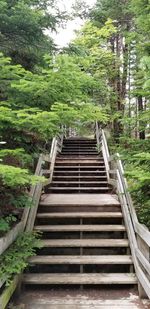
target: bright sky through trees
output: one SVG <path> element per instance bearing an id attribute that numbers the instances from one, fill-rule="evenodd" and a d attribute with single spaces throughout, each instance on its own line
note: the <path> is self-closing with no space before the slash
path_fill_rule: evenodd
<path id="1" fill-rule="evenodd" d="M 54 34 L 55 43 L 59 46 L 61 47 L 66 46 L 75 36 L 74 30 L 79 30 L 84 23 L 85 22 L 80 19 L 81 18 L 77 18 L 72 21 L 68 21 L 67 25 L 64 30 L 61 27 L 57 34 Z M 76 1 L 74 0 L 60 0 L 60 7 L 65 9 L 67 12 L 71 11 L 72 4 L 73 5 Z M 96 0 L 85 0 L 86 4 L 92 6 L 94 3 L 95 5 Z"/>

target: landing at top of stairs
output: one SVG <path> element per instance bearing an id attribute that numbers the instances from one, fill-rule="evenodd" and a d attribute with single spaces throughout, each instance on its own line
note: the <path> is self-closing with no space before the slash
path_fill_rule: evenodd
<path id="1" fill-rule="evenodd" d="M 99 206 L 104 205 L 102 206 L 109 205 L 118 205 L 120 204 L 117 198 L 117 195 L 105 194 L 58 194 L 43 194 L 41 198 L 41 200 L 40 204 L 43 205 L 49 205 L 53 204 L 62 205 L 78 205 L 76 204 L 85 205 L 95 205 Z"/>

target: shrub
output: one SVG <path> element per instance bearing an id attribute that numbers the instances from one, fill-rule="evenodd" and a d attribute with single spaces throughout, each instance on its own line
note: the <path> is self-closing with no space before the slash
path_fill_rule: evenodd
<path id="1" fill-rule="evenodd" d="M 33 232 L 31 233 L 24 233 L 20 235 L 17 239 L 0 257 L 0 266 L 1 264 L 0 271 L 0 278 L 3 282 L 5 279 L 7 287 L 10 284 L 14 276 L 14 275 L 19 274 L 26 268 L 28 264 L 27 259 L 32 256 L 35 255 L 36 249 L 41 247 L 41 243 L 39 239 L 40 234 Z"/>

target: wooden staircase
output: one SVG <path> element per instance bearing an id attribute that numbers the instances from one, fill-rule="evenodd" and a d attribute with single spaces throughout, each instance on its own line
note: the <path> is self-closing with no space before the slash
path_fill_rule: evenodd
<path id="1" fill-rule="evenodd" d="M 47 190 L 48 193 L 106 193 L 110 191 L 110 188 L 107 182 L 106 172 L 103 157 L 99 155 L 96 149 L 96 140 L 78 139 L 70 139 L 68 140 L 64 140 L 64 142 L 61 154 L 56 158 L 54 173 L 52 183 L 50 187 Z"/>
<path id="2" fill-rule="evenodd" d="M 135 274 L 127 235 L 120 204 L 117 199 L 116 195 L 112 193 L 112 187 L 108 184 L 105 164 L 101 153 L 97 152 L 95 139 L 79 139 L 75 138 L 64 140 L 62 151 L 56 158 L 53 176 L 51 184 L 45 188 L 45 193 L 41 197 L 35 222 L 34 230 L 42 232 L 42 243 L 43 247 L 37 251 L 37 256 L 31 258 L 29 267 L 23 277 L 23 284 L 28 285 L 88 285 L 134 285 L 138 283 Z"/>

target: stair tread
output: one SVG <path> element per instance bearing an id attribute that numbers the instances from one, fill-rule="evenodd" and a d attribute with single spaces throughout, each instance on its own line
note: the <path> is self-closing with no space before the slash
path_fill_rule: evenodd
<path id="1" fill-rule="evenodd" d="M 107 179 L 107 176 L 84 176 L 78 175 L 76 176 L 56 176 L 52 177 L 57 179 L 60 178 L 64 179 L 69 178 L 70 179 L 75 178 L 79 179 L 82 178 L 80 179 L 84 178 L 86 179 L 90 178 L 94 179 L 105 178 Z"/>
<path id="2" fill-rule="evenodd" d="M 99 157 L 98 152 L 94 151 L 93 152 L 91 151 L 65 151 L 63 150 L 60 155 L 61 156 L 67 155 L 72 156 L 72 155 L 77 156 L 76 160 L 78 157 L 78 156 L 82 155 L 83 157 L 84 155 L 87 156 L 85 155 L 89 156 L 87 155 L 91 156 L 91 159 L 94 155 L 94 157 L 97 156 L 99 160 Z M 83 158 L 83 159 L 87 159 L 85 158 L 87 157 Z"/>
<path id="3" fill-rule="evenodd" d="M 76 148 L 78 147 L 74 148 L 76 147 L 72 148 L 62 148 L 62 153 L 61 151 L 60 155 L 63 153 L 77 153 L 75 154 L 81 153 L 85 153 L 89 154 L 88 153 L 92 155 L 93 154 L 97 154 L 98 156 L 99 152 L 98 153 L 97 149 L 93 148 L 94 149 L 84 148 L 86 147 L 82 148 Z"/>
<path id="4" fill-rule="evenodd" d="M 40 203 L 40 205 L 44 205 L 55 206 L 55 205 L 64 206 L 70 205 L 74 206 L 83 206 L 81 205 L 88 206 L 110 206 L 108 205 L 116 206 L 120 206 L 120 204 L 118 200 L 117 199 L 117 195 L 107 194 L 92 194 L 94 195 L 88 194 L 80 194 L 80 195 L 76 193 L 74 194 L 63 194 L 58 195 L 55 193 L 51 194 L 44 194 L 42 195 L 42 199 Z"/>
<path id="5" fill-rule="evenodd" d="M 87 256 L 89 255 L 81 256 L 72 256 L 74 255 L 68 256 L 70 255 L 64 256 L 53 256 L 55 255 L 50 256 L 46 255 L 47 256 L 42 256 L 38 255 L 40 256 L 35 256 L 30 258 L 29 261 L 30 263 L 41 264 L 105 264 L 133 264 L 131 255 L 111 255 Z"/>
<path id="6" fill-rule="evenodd" d="M 52 232 L 63 231 L 61 232 L 66 231 L 88 231 L 86 232 L 95 231 L 114 231 L 125 231 L 125 226 L 121 225 L 108 225 L 110 224 L 102 225 L 95 225 L 97 224 L 89 225 L 84 224 L 82 225 L 36 225 L 34 228 L 34 230 L 43 231 L 54 231 Z"/>
<path id="7" fill-rule="evenodd" d="M 89 138 L 91 139 L 87 138 L 67 138 L 69 139 L 64 139 L 64 143 L 66 143 L 67 142 L 71 144 L 71 142 L 75 142 L 79 143 L 84 142 L 95 142 L 96 144 L 96 139 L 93 139 Z"/>
<path id="8" fill-rule="evenodd" d="M 68 190 L 94 190 L 92 191 L 96 190 L 101 191 L 105 190 L 109 190 L 111 188 L 107 187 L 58 187 L 50 186 L 50 190 L 62 190 L 60 191 L 65 190 L 63 191 Z"/>
<path id="9" fill-rule="evenodd" d="M 78 151 L 81 152 L 79 151 L 83 152 L 81 151 L 85 152 L 83 151 L 92 152 L 97 152 L 97 151 L 96 147 L 92 146 L 94 147 L 82 146 L 76 146 L 68 147 L 70 146 L 66 146 L 62 148 L 62 151 L 67 152 L 68 151 L 72 152 L 70 151 Z"/>
<path id="10" fill-rule="evenodd" d="M 41 273 L 37 274 L 25 274 L 23 277 L 23 281 L 24 283 L 33 284 L 133 284 L 137 283 L 137 279 L 135 275 L 136 274 L 126 273 L 108 273 L 110 274 L 102 273 L 98 273 L 94 274 L 92 273 L 80 274 L 76 274 L 68 273 L 66 274 L 58 273 L 53 274 L 49 273 L 42 274 Z"/>
<path id="11" fill-rule="evenodd" d="M 98 165 L 93 166 L 95 165 L 84 165 L 80 166 L 74 165 L 65 165 L 67 166 L 61 165 L 63 166 L 59 165 L 60 166 L 56 165 L 58 166 L 55 165 L 54 172 L 55 170 L 55 169 L 62 168 L 64 169 L 69 168 L 70 169 L 71 168 L 82 169 L 80 168 L 84 169 L 87 168 L 85 169 L 92 168 L 97 169 L 101 168 L 102 169 L 103 168 L 105 172 L 105 165 L 97 166 Z"/>
<path id="12" fill-rule="evenodd" d="M 122 218 L 122 213 L 120 212 L 69 212 L 71 213 L 65 212 L 62 212 L 58 213 L 38 213 L 37 216 L 39 218 Z"/>
<path id="13" fill-rule="evenodd" d="M 97 171 L 92 171 L 88 170 L 90 171 L 54 171 L 54 175 L 56 172 L 57 174 L 60 173 L 77 173 L 81 174 L 82 173 L 88 173 L 91 174 L 89 173 L 94 174 L 92 173 L 99 174 L 103 174 L 106 172 L 104 171 L 95 170 Z M 48 169 L 47 172 L 50 172 Z"/>
<path id="14" fill-rule="evenodd" d="M 58 163 L 74 163 L 78 164 L 87 163 L 100 163 L 98 164 L 102 163 L 104 166 L 104 161 L 102 161 L 98 159 L 95 160 L 91 159 L 91 160 L 86 158 L 81 160 L 78 158 L 74 159 L 70 158 L 71 159 L 64 159 L 66 160 L 62 159 L 58 160 L 58 158 L 55 163 L 57 164 Z"/>
<path id="15" fill-rule="evenodd" d="M 73 153 L 63 153 L 60 155 L 64 157 L 61 159 L 66 160 L 74 160 L 72 159 L 76 160 L 80 160 L 79 159 L 83 161 L 87 160 L 91 161 L 95 159 L 98 160 L 99 160 L 99 158 L 98 154 L 93 154 L 93 155 L 85 153 L 86 154 L 76 153 L 77 154 Z"/>
<path id="16" fill-rule="evenodd" d="M 129 243 L 127 239 L 66 239 L 44 239 L 46 240 L 41 240 L 42 245 L 45 247 L 85 247 L 128 247 L 129 245 Z"/>
<path id="17" fill-rule="evenodd" d="M 106 181 L 85 181 L 87 182 L 83 181 L 52 181 L 52 185 L 55 184 L 106 184 L 106 186 L 108 182 Z"/>

